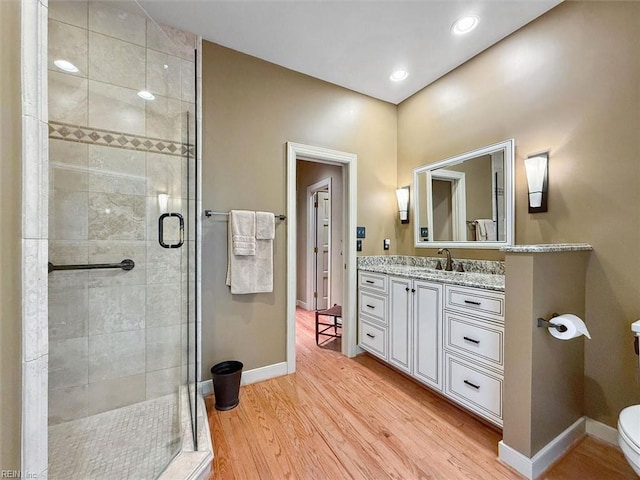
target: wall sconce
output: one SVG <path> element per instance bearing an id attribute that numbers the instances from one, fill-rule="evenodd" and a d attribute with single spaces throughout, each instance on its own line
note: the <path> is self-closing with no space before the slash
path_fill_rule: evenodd
<path id="1" fill-rule="evenodd" d="M 168 212 L 168 205 L 169 195 L 164 193 L 159 193 L 158 196 L 158 205 L 160 214 Z"/>
<path id="2" fill-rule="evenodd" d="M 547 212 L 548 182 L 548 162 L 549 158 L 548 151 L 544 153 L 538 154 L 529 157 L 524 161 L 528 186 L 528 209 L 529 213 Z"/>
<path id="3" fill-rule="evenodd" d="M 405 186 L 396 190 L 396 193 L 398 205 L 400 220 L 403 224 L 409 223 L 409 186 Z"/>

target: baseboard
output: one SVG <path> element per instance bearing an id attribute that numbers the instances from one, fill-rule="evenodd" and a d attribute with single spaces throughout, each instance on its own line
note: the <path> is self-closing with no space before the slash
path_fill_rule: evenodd
<path id="1" fill-rule="evenodd" d="M 287 362 L 282 362 L 270 365 L 242 372 L 241 385 L 246 385 L 285 375 L 287 374 Z M 200 382 L 200 386 L 203 396 L 205 396 L 213 393 L 213 384 L 211 379 Z"/>
<path id="2" fill-rule="evenodd" d="M 305 310 L 310 310 L 307 305 L 307 303 L 301 300 L 297 300 L 296 302 L 296 306 L 301 308 Z"/>
<path id="3" fill-rule="evenodd" d="M 585 435 L 585 421 L 586 417 L 581 417 L 564 431 L 545 446 L 531 458 L 526 456 L 507 445 L 502 441 L 499 442 L 499 459 L 506 464 L 513 468 L 528 479 L 532 480 L 544 473 L 547 469 L 557 461 L 579 440 Z"/>
<path id="4" fill-rule="evenodd" d="M 605 424 L 597 421 L 587 417 L 586 422 L 586 431 L 587 435 L 591 436 L 598 439 L 602 441 L 613 445 L 618 446 L 618 433 L 616 429 Z"/>

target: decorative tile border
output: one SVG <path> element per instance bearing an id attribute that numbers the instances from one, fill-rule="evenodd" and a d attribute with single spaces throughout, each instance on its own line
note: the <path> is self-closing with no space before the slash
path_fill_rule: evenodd
<path id="1" fill-rule="evenodd" d="M 59 122 L 49 121 L 49 138 L 87 144 L 106 146 L 117 148 L 176 156 L 187 156 L 187 151 L 192 158 L 194 151 L 194 146 L 187 143 L 178 142 L 162 139 L 150 137 L 146 137 L 114 131 L 70 124 Z"/>

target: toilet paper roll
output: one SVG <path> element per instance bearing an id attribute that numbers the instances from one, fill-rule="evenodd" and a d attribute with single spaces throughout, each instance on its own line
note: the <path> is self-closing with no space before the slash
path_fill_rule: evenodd
<path id="1" fill-rule="evenodd" d="M 566 331 L 562 332 L 555 328 L 549 328 L 550 334 L 556 338 L 563 340 L 569 340 L 583 335 L 590 339 L 591 338 L 587 328 L 583 321 L 575 315 L 571 314 L 563 314 L 553 318 L 548 322 L 554 325 L 562 325 L 566 327 Z"/>

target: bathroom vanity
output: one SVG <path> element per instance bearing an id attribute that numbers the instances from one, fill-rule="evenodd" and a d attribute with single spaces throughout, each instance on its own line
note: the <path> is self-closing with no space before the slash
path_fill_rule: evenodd
<path id="1" fill-rule="evenodd" d="M 504 265 L 500 262 L 464 260 L 465 273 L 441 271 L 435 269 L 437 259 L 422 257 L 385 256 L 381 257 L 358 257 L 358 300 L 359 347 L 497 426 L 502 427 L 503 414 L 504 346 L 505 297 L 504 292 Z"/>

